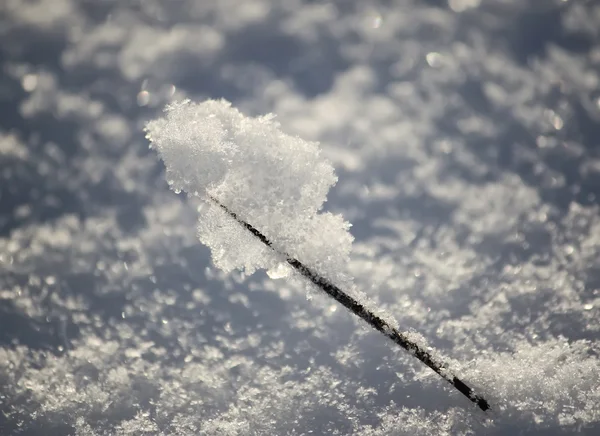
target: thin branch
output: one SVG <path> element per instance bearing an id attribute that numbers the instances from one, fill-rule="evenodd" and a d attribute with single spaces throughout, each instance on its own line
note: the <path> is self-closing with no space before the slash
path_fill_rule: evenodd
<path id="1" fill-rule="evenodd" d="M 213 197 L 209 195 L 208 198 L 249 231 L 264 244 L 285 257 L 288 264 L 318 287 L 353 313 L 361 318 L 374 328 L 406 350 L 452 385 L 465 396 L 482 410 L 486 411 L 490 409 L 489 403 L 483 398 L 475 393 L 473 389 L 456 376 L 450 374 L 446 369 L 446 365 L 435 361 L 430 353 L 423 349 L 416 343 L 410 340 L 408 336 L 389 325 L 386 321 L 375 314 L 341 289 L 296 259 L 275 249 L 267 237 L 251 225 L 243 220 Z"/>

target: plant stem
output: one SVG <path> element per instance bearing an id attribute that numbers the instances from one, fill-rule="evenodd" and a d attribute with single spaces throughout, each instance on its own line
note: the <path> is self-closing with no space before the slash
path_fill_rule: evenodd
<path id="1" fill-rule="evenodd" d="M 410 340 L 407 334 L 400 332 L 383 319 L 375 314 L 351 296 L 325 278 L 313 271 L 298 260 L 276 250 L 265 236 L 253 226 L 243 220 L 213 197 L 208 194 L 208 198 L 249 231 L 264 244 L 285 257 L 288 264 L 318 287 L 353 313 L 361 318 L 378 331 L 406 350 L 452 385 L 472 402 L 476 404 L 481 410 L 486 411 L 490 409 L 490 405 L 485 399 L 478 395 L 462 380 L 448 372 L 445 364 L 435 361 L 430 353 L 423 349 L 416 343 Z"/>

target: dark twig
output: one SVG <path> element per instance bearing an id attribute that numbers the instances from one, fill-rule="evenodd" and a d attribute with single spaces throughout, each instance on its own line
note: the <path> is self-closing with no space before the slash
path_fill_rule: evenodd
<path id="1" fill-rule="evenodd" d="M 353 313 L 364 320 L 375 329 L 415 356 L 419 360 L 451 384 L 471 401 L 477 405 L 481 410 L 486 411 L 490 409 L 490 405 L 486 400 L 475 393 L 470 387 L 457 377 L 450 374 L 443 363 L 436 362 L 430 353 L 423 349 L 416 343 L 410 340 L 408 336 L 389 325 L 386 321 L 375 314 L 341 289 L 303 264 L 298 260 L 276 250 L 266 236 L 251 225 L 243 220 L 213 197 L 209 196 L 211 200 L 250 232 L 264 244 L 280 254 L 284 255 L 288 264 L 318 287 Z"/>

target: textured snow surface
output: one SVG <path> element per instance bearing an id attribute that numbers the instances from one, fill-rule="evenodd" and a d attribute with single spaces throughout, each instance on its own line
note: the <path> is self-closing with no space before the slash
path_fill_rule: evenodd
<path id="1" fill-rule="evenodd" d="M 0 434 L 5 435 L 547 435 L 600 435 L 600 4 L 584 0 L 388 0 L 348 1 L 256 0 L 6 1 L 0 2 Z M 191 183 L 222 196 L 296 251 L 353 281 L 390 317 L 448 358 L 452 369 L 491 401 L 492 412 L 482 413 L 435 374 L 323 295 L 307 294 L 298 282 L 272 279 L 290 274 L 209 205 L 189 189 Z M 144 136 L 148 121 L 150 137 L 167 164 L 185 171 L 167 172 Z M 275 194 L 284 197 L 280 217 L 266 218 Z M 329 234 L 326 247 L 315 248 L 313 234 Z M 288 173 L 277 173 L 278 157 L 291 160 Z M 188 154 L 171 154 L 174 146 L 191 147 Z M 188 193 L 174 196 L 165 180 Z"/>

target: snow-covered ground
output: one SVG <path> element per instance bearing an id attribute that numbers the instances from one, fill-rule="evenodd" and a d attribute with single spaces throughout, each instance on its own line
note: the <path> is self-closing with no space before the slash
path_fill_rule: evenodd
<path id="1" fill-rule="evenodd" d="M 600 434 L 600 2 L 586 0 L 2 0 L 0 10 L 0 435 L 517 435 Z M 433 372 L 325 296 L 261 271 L 251 275 L 222 272 L 212 264 L 209 250 L 197 240 L 197 201 L 169 191 L 163 164 L 149 145 L 143 129 L 170 101 L 225 98 L 247 115 L 275 114 L 284 132 L 319 144 L 339 177 L 323 209 L 348 219 L 355 241 L 346 266 L 357 285 L 405 330 L 416 329 L 492 406 L 490 413 L 480 411 Z"/>

